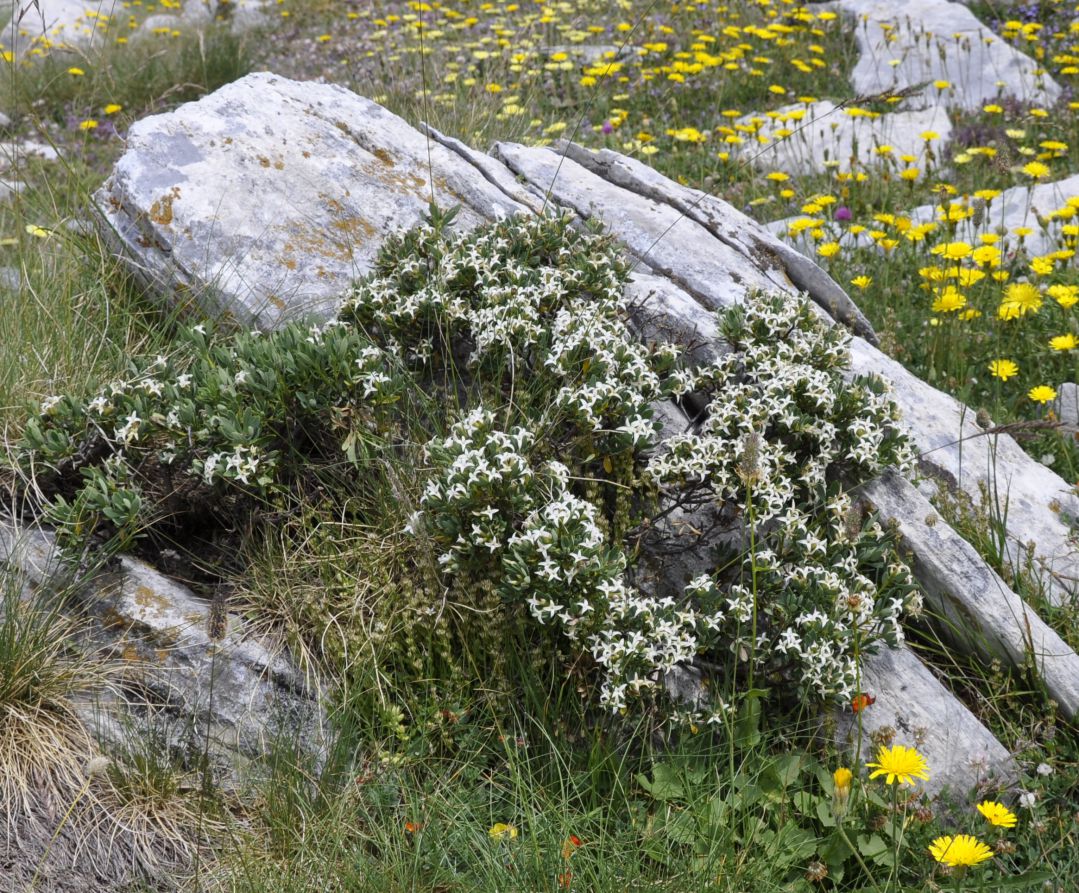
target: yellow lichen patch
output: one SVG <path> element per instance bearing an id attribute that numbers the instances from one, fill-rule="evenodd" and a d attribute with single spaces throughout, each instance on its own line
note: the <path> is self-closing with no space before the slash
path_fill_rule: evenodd
<path id="1" fill-rule="evenodd" d="M 173 220 L 173 204 L 180 196 L 180 190 L 179 186 L 174 186 L 168 193 L 152 203 L 150 209 L 149 215 L 151 220 L 155 223 L 165 226 L 170 225 Z"/>
<path id="2" fill-rule="evenodd" d="M 392 157 L 385 149 L 379 148 L 372 149 L 372 154 L 386 165 L 390 167 L 394 167 L 395 163 Z"/>
<path id="3" fill-rule="evenodd" d="M 170 601 L 162 596 L 151 588 L 145 585 L 139 585 L 135 591 L 133 597 L 135 604 L 144 608 L 151 608 L 166 609 L 170 607 Z"/>

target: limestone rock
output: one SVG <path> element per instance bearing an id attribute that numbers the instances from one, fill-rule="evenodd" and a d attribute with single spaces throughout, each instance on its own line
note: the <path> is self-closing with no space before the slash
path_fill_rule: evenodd
<path id="1" fill-rule="evenodd" d="M 963 196 L 952 199 L 951 205 L 968 209 L 972 211 L 956 224 L 954 239 L 976 244 L 980 235 L 991 233 L 1002 236 L 998 246 L 1007 251 L 1016 251 L 1021 247 L 1031 256 L 1049 253 L 1061 246 L 1061 227 L 1072 221 L 1050 216 L 1071 202 L 1079 204 L 1079 174 L 1070 177 L 1033 186 L 1017 186 L 1009 188 L 987 202 L 981 202 L 977 197 Z M 805 219 L 804 214 L 764 224 L 765 229 L 779 238 L 788 239 L 808 255 L 814 253 L 813 242 L 806 232 L 796 236 L 790 227 L 797 221 Z M 915 224 L 942 220 L 943 207 L 939 202 L 917 206 L 901 214 Z M 830 239 L 835 239 L 846 245 L 870 246 L 873 241 L 865 234 L 853 236 L 843 227 L 822 221 Z M 1020 238 L 1015 231 L 1020 228 L 1031 231 Z"/>
<path id="2" fill-rule="evenodd" d="M 1059 389 L 1058 397 L 1054 403 L 1055 411 L 1061 423 L 1068 428 L 1079 431 L 1079 385 L 1072 382 L 1066 382 Z"/>
<path id="3" fill-rule="evenodd" d="M 15 1 L 12 5 L 13 14 L 11 20 L 3 27 L 3 44 L 17 53 L 24 53 L 37 43 L 66 44 L 87 46 L 102 43 L 107 33 L 109 20 L 115 5 L 111 0 L 35 0 L 31 3 Z"/>
<path id="4" fill-rule="evenodd" d="M 851 345 L 852 373 L 879 375 L 891 384 L 894 397 L 919 450 L 921 471 L 946 488 L 966 494 L 973 503 L 1006 522 L 1006 549 L 1011 565 L 1021 569 L 1029 556 L 1050 597 L 1062 601 L 1074 598 L 1079 577 L 1079 553 L 1076 549 L 1071 519 L 1079 518 L 1079 501 L 1072 487 L 1053 472 L 1027 455 L 1011 436 L 978 427 L 975 412 L 952 397 L 924 383 L 892 359 L 856 337 Z"/>
<path id="5" fill-rule="evenodd" d="M 13 293 L 17 293 L 21 290 L 23 283 L 22 272 L 18 268 L 10 266 L 0 266 L 0 288 Z"/>
<path id="6" fill-rule="evenodd" d="M 512 214 L 520 207 L 482 177 L 460 156 L 424 136 L 381 107 L 336 85 L 298 83 L 264 73 L 252 74 L 174 112 L 142 119 L 128 131 L 128 148 L 95 198 L 106 235 L 138 276 L 176 302 L 196 301 L 209 315 L 229 314 L 244 324 L 270 328 L 295 313 L 331 315 L 350 280 L 368 271 L 384 235 L 419 223 L 433 197 L 445 206 L 460 204 L 459 225 L 472 227 L 485 217 Z"/>
<path id="7" fill-rule="evenodd" d="M 50 161 L 58 159 L 58 153 L 51 145 L 31 140 L 19 140 L 0 143 L 0 169 L 5 169 L 22 162 L 27 158 L 36 158 Z"/>
<path id="8" fill-rule="evenodd" d="M 322 710 L 303 677 L 274 643 L 251 635 L 238 615 L 225 614 L 224 635 L 216 641 L 208 635 L 209 603 L 140 560 L 123 557 L 118 568 L 80 585 L 80 601 L 95 622 L 89 633 L 89 645 L 96 649 L 104 647 L 126 664 L 123 702 L 81 702 L 83 719 L 106 739 L 123 740 L 123 724 L 138 719 L 167 727 L 171 745 L 188 753 L 199 753 L 208 731 L 218 773 L 225 784 L 238 782 L 238 771 L 253 759 L 266 755 L 278 736 L 284 735 L 317 761 L 324 747 Z M 54 539 L 47 531 L 22 527 L 9 518 L 0 517 L 0 561 L 14 568 L 31 586 L 47 588 L 61 571 Z"/>
<path id="9" fill-rule="evenodd" d="M 927 145 L 942 146 L 951 137 L 952 125 L 946 109 L 939 105 L 928 108 L 886 113 L 871 113 L 858 108 L 841 108 L 828 100 L 807 104 L 792 104 L 765 114 L 745 116 L 737 121 L 740 126 L 752 129 L 754 138 L 742 145 L 738 157 L 749 158 L 758 168 L 782 171 L 797 175 L 821 172 L 834 168 L 846 172 L 854 168 L 869 168 L 898 163 L 899 156 L 910 155 L 918 159 L 909 166 L 924 168 Z M 891 151 L 882 154 L 876 149 L 890 145 Z M 934 134 L 931 144 L 922 134 Z"/>
<path id="10" fill-rule="evenodd" d="M 933 615 L 945 621 L 941 629 L 945 637 L 967 651 L 1017 667 L 1032 666 L 1047 692 L 1070 718 L 1079 714 L 1079 656 L 983 561 L 974 548 L 939 517 L 929 502 L 911 484 L 892 472 L 860 489 L 883 522 L 894 524 L 911 554 L 912 571 L 920 582 Z"/>
<path id="11" fill-rule="evenodd" d="M 1005 96 L 1049 108 L 1061 94 L 1061 88 L 1036 62 L 991 32 L 964 4 L 935 0 L 838 0 L 834 7 L 851 17 L 856 33 L 860 55 L 851 75 L 853 89 L 860 95 L 916 90 L 904 103 L 908 109 L 940 104 L 974 111 Z M 950 82 L 951 87 L 942 89 L 933 86 L 937 80 Z"/>
<path id="12" fill-rule="evenodd" d="M 932 674 L 910 648 L 884 649 L 862 661 L 862 685 L 865 692 L 876 693 L 876 704 L 857 713 L 841 713 L 836 738 L 864 761 L 873 761 L 877 752 L 871 741 L 875 735 L 883 735 L 894 743 L 917 748 L 930 766 L 930 779 L 918 787 L 933 796 L 947 787 L 956 793 L 964 793 L 984 785 L 995 787 L 1007 786 L 1018 778 L 1017 769 L 1008 752 L 985 727 Z"/>
<path id="13" fill-rule="evenodd" d="M 562 54 L 568 56 L 570 61 L 587 65 L 593 65 L 600 64 L 606 61 L 615 61 L 634 55 L 637 51 L 635 47 L 604 44 L 567 44 L 565 45 L 554 45 L 541 48 L 540 52 L 546 57 Z"/>
<path id="14" fill-rule="evenodd" d="M 1067 178 L 1031 186 L 1018 186 L 1010 188 L 988 202 L 979 213 L 960 222 L 955 237 L 976 244 L 978 235 L 985 233 L 995 233 L 1003 236 L 1000 247 L 1015 250 L 1020 246 L 1020 239 L 1015 233 L 1016 228 L 1028 228 L 1033 232 L 1023 237 L 1021 244 L 1030 256 L 1051 252 L 1061 245 L 1060 227 L 1071 220 L 1048 219 L 1047 215 L 1064 207 L 1069 200 L 1079 203 L 1079 174 Z M 939 205 L 927 204 L 912 209 L 908 215 L 913 222 L 939 220 Z M 964 203 L 971 207 L 973 201 L 969 199 Z"/>

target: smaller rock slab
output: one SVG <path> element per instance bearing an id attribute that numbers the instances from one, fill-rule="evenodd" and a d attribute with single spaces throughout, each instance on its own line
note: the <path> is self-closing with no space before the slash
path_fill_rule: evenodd
<path id="1" fill-rule="evenodd" d="M 1002 578 L 988 566 L 975 549 L 944 521 L 917 489 L 892 471 L 860 488 L 882 521 L 895 525 L 910 556 L 910 565 L 933 613 L 945 623 L 938 625 L 945 637 L 966 651 L 978 654 L 989 660 L 998 659 L 1020 671 L 1030 664 L 1050 695 L 1070 718 L 1079 713 L 1079 657 Z"/>
<path id="2" fill-rule="evenodd" d="M 792 104 L 768 113 L 745 116 L 736 123 L 743 129 L 734 133 L 753 133 L 740 148 L 739 156 L 750 160 L 759 168 L 801 175 L 836 169 L 846 173 L 854 169 L 897 165 L 901 169 L 925 167 L 927 147 L 941 147 L 951 136 L 952 124 L 946 109 L 939 105 L 924 109 L 878 113 L 855 107 L 840 107 L 828 100 L 805 104 Z M 911 161 L 902 161 L 903 156 L 911 157 Z"/>
<path id="3" fill-rule="evenodd" d="M 1011 785 L 1018 779 L 1018 769 L 1008 751 L 992 734 L 929 670 L 908 646 L 883 650 L 862 660 L 862 691 L 877 697 L 875 704 L 856 713 L 844 712 L 839 715 L 837 739 L 841 747 L 849 749 L 857 760 L 863 763 L 876 760 L 874 737 L 917 749 L 928 762 L 929 782 L 919 782 L 918 789 L 934 797 L 946 788 L 960 795 L 990 785 L 1000 787 Z"/>
<path id="4" fill-rule="evenodd" d="M 209 733 L 211 756 L 224 783 L 239 783 L 239 771 L 251 760 L 267 754 L 282 736 L 318 762 L 324 749 L 324 718 L 319 704 L 300 673 L 272 641 L 251 635 L 240 617 L 226 614 L 221 637 L 212 639 L 209 630 L 210 604 L 138 559 L 123 556 L 118 567 L 79 586 L 79 603 L 93 621 L 86 633 L 90 647 L 104 649 L 125 664 L 125 698 L 85 699 L 80 702 L 85 723 L 106 739 L 123 740 L 126 729 L 145 721 L 148 711 L 167 727 L 170 744 L 198 754 Z M 44 529 L 23 527 L 8 517 L 0 517 L 0 561 L 15 569 L 29 584 L 46 588 L 65 576 L 53 535 Z"/>
<path id="5" fill-rule="evenodd" d="M 850 76 L 855 93 L 868 96 L 885 92 L 915 91 L 904 102 L 908 109 L 940 104 L 974 111 L 986 104 L 1006 97 L 1050 107 L 1061 95 L 1061 86 L 1035 62 L 982 24 L 965 5 L 944 0 L 838 0 L 834 7 L 848 15 L 855 29 L 860 56 Z M 952 86 L 938 89 L 933 83 L 944 80 Z"/>
<path id="6" fill-rule="evenodd" d="M 954 239 L 979 245 L 979 236 L 992 233 L 1001 236 L 998 246 L 1003 250 L 1013 252 L 1022 249 L 1030 256 L 1049 253 L 1061 247 L 1061 227 L 1067 223 L 1074 223 L 1074 218 L 1065 219 L 1052 216 L 1072 202 L 1079 203 L 1079 174 L 1074 176 L 1030 186 L 1014 186 L 985 201 L 975 196 L 965 195 L 952 198 L 948 207 L 963 209 L 962 218 L 955 224 Z M 813 219 L 828 232 L 827 239 L 835 239 L 846 245 L 871 246 L 873 241 L 864 233 L 853 236 L 843 227 L 824 218 L 799 215 L 770 222 L 764 225 L 769 232 L 780 238 L 788 239 L 809 257 L 815 253 L 814 243 L 808 234 L 809 227 L 796 235 L 792 228 L 797 222 Z M 939 203 L 918 205 L 896 216 L 907 217 L 914 224 L 932 222 L 944 224 L 945 206 Z"/>

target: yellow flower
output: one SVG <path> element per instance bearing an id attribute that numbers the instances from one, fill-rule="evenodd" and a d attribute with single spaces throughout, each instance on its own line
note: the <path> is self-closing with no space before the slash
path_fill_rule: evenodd
<path id="1" fill-rule="evenodd" d="M 518 834 L 517 829 L 512 825 L 500 822 L 495 824 L 489 829 L 488 833 L 491 838 L 496 840 L 507 839 L 515 839 Z"/>
<path id="2" fill-rule="evenodd" d="M 91 119 L 87 119 L 79 122 L 79 128 L 84 131 L 88 131 L 94 129 L 98 127 L 98 121 Z"/>
<path id="3" fill-rule="evenodd" d="M 865 275 L 862 275 L 855 277 L 851 280 L 851 284 L 860 289 L 860 290 L 864 290 L 872 284 L 872 277 Z"/>
<path id="4" fill-rule="evenodd" d="M 76 67 L 70 67 L 67 71 L 68 74 L 75 77 L 80 77 L 85 75 L 85 71 L 83 69 Z"/>
<path id="5" fill-rule="evenodd" d="M 954 312 L 966 307 L 967 298 L 953 286 L 949 285 L 942 291 L 938 295 L 932 306 L 933 312 L 941 313 Z"/>
<path id="6" fill-rule="evenodd" d="M 1079 343 L 1073 334 L 1069 333 L 1064 335 L 1053 337 L 1049 343 L 1052 348 L 1057 351 L 1067 351 L 1075 349 Z"/>
<path id="7" fill-rule="evenodd" d="M 965 242 L 960 241 L 947 243 L 935 246 L 932 250 L 933 255 L 941 255 L 949 259 L 958 260 L 967 257 L 972 251 L 972 246 Z"/>
<path id="8" fill-rule="evenodd" d="M 1056 390 L 1049 386 L 1041 385 L 1033 388 L 1028 392 L 1028 397 L 1033 401 L 1044 404 L 1056 398 L 1057 394 Z"/>
<path id="9" fill-rule="evenodd" d="M 853 775 L 850 769 L 845 767 L 840 767 L 835 770 L 833 774 L 834 785 L 833 796 L 833 813 L 838 818 L 844 817 L 848 807 L 852 779 Z"/>
<path id="10" fill-rule="evenodd" d="M 909 182 L 913 182 L 917 180 L 920 174 L 920 170 L 917 168 L 907 168 L 900 172 L 900 178 Z"/>
<path id="11" fill-rule="evenodd" d="M 894 783 L 914 785 L 914 779 L 929 780 L 928 766 L 924 757 L 914 749 L 899 745 L 879 748 L 876 762 L 866 763 L 867 767 L 875 770 L 870 775 L 870 780 L 880 776 L 886 776 L 886 783 L 890 785 Z"/>
<path id="12" fill-rule="evenodd" d="M 1079 286 L 1071 285 L 1056 284 L 1048 287 L 1046 292 L 1053 298 L 1065 309 L 1070 307 L 1079 302 Z"/>
<path id="13" fill-rule="evenodd" d="M 1023 172 L 1033 179 L 1042 179 L 1048 177 L 1050 173 L 1050 168 L 1044 163 L 1036 161 L 1032 161 L 1022 167 Z"/>
<path id="14" fill-rule="evenodd" d="M 988 846 L 970 835 L 959 835 L 955 837 L 943 836 L 935 839 L 929 848 L 930 852 L 937 861 L 952 867 L 973 866 L 993 857 L 993 853 Z"/>
<path id="15" fill-rule="evenodd" d="M 832 241 L 819 245 L 817 251 L 823 257 L 830 258 L 839 253 L 841 249 L 840 243 Z"/>
<path id="16" fill-rule="evenodd" d="M 994 267 L 999 266 L 1001 261 L 1001 251 L 993 245 L 983 245 L 972 251 L 972 258 L 974 262 L 980 265 L 988 265 Z"/>
<path id="17" fill-rule="evenodd" d="M 1048 275 L 1053 272 L 1054 267 L 1054 263 L 1052 259 L 1048 257 L 1036 257 L 1031 259 L 1029 266 L 1032 273 L 1036 275 Z"/>
<path id="18" fill-rule="evenodd" d="M 676 141 L 698 143 L 706 141 L 706 135 L 693 127 L 686 127 L 675 129 L 669 129 L 666 131 L 667 135 L 672 136 Z"/>
<path id="19" fill-rule="evenodd" d="M 1041 295 L 1036 286 L 1026 282 L 1010 283 L 1005 290 L 1004 297 L 998 309 L 998 317 L 1003 320 L 1014 319 L 1039 310 L 1042 305 Z"/>
<path id="20" fill-rule="evenodd" d="M 122 110 L 122 105 L 115 103 L 111 103 L 106 105 L 103 109 L 104 115 L 112 115 L 117 113 Z"/>
<path id="21" fill-rule="evenodd" d="M 976 806 L 978 810 L 993 826 L 1009 828 L 1015 827 L 1017 823 L 1017 817 L 1005 806 L 998 802 L 986 800 Z"/>
<path id="22" fill-rule="evenodd" d="M 1017 364 L 1010 360 L 1006 359 L 999 359 L 989 362 L 989 369 L 992 375 L 1004 381 L 1013 376 L 1017 375 L 1019 370 Z"/>

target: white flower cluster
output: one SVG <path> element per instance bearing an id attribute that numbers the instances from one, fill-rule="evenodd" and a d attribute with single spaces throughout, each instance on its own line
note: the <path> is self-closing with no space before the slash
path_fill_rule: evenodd
<path id="1" fill-rule="evenodd" d="M 625 326 L 624 271 L 606 252 L 589 253 L 561 243 L 540 264 L 534 252 L 556 233 L 564 244 L 568 234 L 587 250 L 599 241 L 579 234 L 559 232 L 566 222 L 550 217 L 529 217 L 474 233 L 445 233 L 426 225 L 407 234 L 429 257 L 405 257 L 392 269 L 359 282 L 341 314 L 356 319 L 363 329 L 411 363 L 427 364 L 436 353 L 447 350 L 447 338 L 468 349 L 467 366 L 475 372 L 527 377 L 530 387 L 544 386 L 553 409 L 582 428 L 593 432 L 617 431 L 626 447 L 647 441 L 656 430 L 646 407 L 663 392 L 658 369 L 674 360 L 674 348 L 650 350 L 632 337 Z"/>
<path id="2" fill-rule="evenodd" d="M 481 408 L 470 413 L 454 425 L 448 437 L 427 444 L 427 459 L 440 471 L 428 483 L 421 499 L 427 531 L 444 547 L 438 561 L 446 572 L 459 572 L 472 561 L 476 550 L 485 550 L 489 556 L 501 551 L 509 536 L 512 519 L 530 511 L 534 503 L 533 471 L 526 454 L 533 444 L 533 434 L 519 427 L 508 433 L 497 429 L 493 412 Z"/>
<path id="3" fill-rule="evenodd" d="M 666 673 L 698 654 L 697 615 L 693 609 L 680 608 L 672 597 L 655 598 L 626 583 L 626 559 L 620 551 L 609 548 L 598 524 L 596 506 L 561 488 L 548 502 L 534 509 L 508 543 L 503 583 L 508 592 L 529 592 L 528 607 L 539 623 L 558 621 L 568 638 L 585 646 L 604 673 L 600 702 L 612 709 L 626 708 L 628 695 L 659 687 Z"/>
<path id="4" fill-rule="evenodd" d="M 200 474 L 205 485 L 213 485 L 217 479 L 233 480 L 244 485 L 251 484 L 254 475 L 260 470 L 261 452 L 257 445 L 252 446 L 240 444 L 230 452 L 221 451 L 209 454 L 205 459 L 193 459 L 192 464 L 193 473 Z"/>
<path id="5" fill-rule="evenodd" d="M 438 560 L 446 572 L 459 572 L 485 561 L 500 569 L 502 587 L 510 597 L 525 597 L 531 614 L 540 623 L 558 622 L 568 638 L 585 646 L 605 672 L 601 701 L 615 710 L 626 705 L 627 693 L 657 687 L 664 673 L 697 654 L 696 612 L 679 608 L 673 598 L 654 599 L 630 586 L 625 580 L 626 560 L 621 552 L 609 548 L 598 522 L 596 507 L 569 491 L 570 471 L 555 461 L 534 472 L 526 455 L 534 445 L 534 436 L 520 427 L 508 433 L 496 429 L 494 413 L 479 408 L 458 421 L 448 437 L 430 443 L 427 456 L 441 471 L 428 484 L 422 498 L 423 516 L 413 521 L 444 546 Z"/>
<path id="6" fill-rule="evenodd" d="M 910 574 L 893 559 L 885 530 L 860 522 L 842 488 L 912 458 L 910 448 L 896 425 L 898 412 L 880 382 L 846 379 L 847 335 L 816 318 L 808 302 L 760 294 L 721 318 L 730 350 L 702 369 L 666 371 L 673 355 L 647 351 L 624 325 L 623 270 L 577 232 L 554 230 L 556 221 L 537 219 L 506 223 L 479 233 L 447 236 L 432 229 L 409 233 L 417 252 L 357 286 L 344 315 L 420 366 L 461 356 L 485 395 L 513 394 L 511 408 L 473 410 L 426 450 L 434 472 L 410 530 L 422 527 L 440 547 L 445 572 L 486 574 L 498 581 L 507 598 L 522 600 L 539 623 L 554 624 L 589 653 L 603 671 L 602 702 L 617 710 L 632 696 L 660 687 L 667 672 L 704 654 L 713 665 L 734 654 L 736 674 L 751 660 L 771 678 L 781 672 L 808 696 L 848 696 L 856 683 L 855 655 L 881 641 L 898 642 L 902 612 L 914 606 Z M 634 450 L 635 467 L 666 501 L 704 493 L 735 526 L 753 525 L 755 550 L 724 570 L 700 576 L 686 587 L 650 591 L 635 585 L 626 556 L 610 537 L 598 501 L 585 498 L 588 463 L 612 444 Z M 703 424 L 668 440 L 650 456 L 638 451 L 655 439 L 649 404 L 658 397 L 694 393 L 711 396 Z M 578 431 L 554 445 L 550 431 Z"/>
<path id="7" fill-rule="evenodd" d="M 669 438 L 644 472 L 671 493 L 689 484 L 703 489 L 754 528 L 760 545 L 755 555 L 747 555 L 738 581 L 723 587 L 720 576 L 698 578 L 686 592 L 708 617 L 708 628 L 719 635 L 700 645 L 713 652 L 718 644 L 754 654 L 762 664 L 796 664 L 798 685 L 810 695 L 849 697 L 856 683 L 855 653 L 883 640 L 895 645 L 901 639 L 900 616 L 917 607 L 913 584 L 905 566 L 883 562 L 885 533 L 877 524 L 851 525 L 855 509 L 841 488 L 845 482 L 862 480 L 889 465 L 905 466 L 912 461 L 912 448 L 896 427 L 899 412 L 878 381 L 847 381 L 842 374 L 848 362 L 847 335 L 816 320 L 807 304 L 762 295 L 753 297 L 724 321 L 733 350 L 691 376 L 682 376 L 678 386 L 712 391 L 708 414 L 699 429 Z M 758 605 L 758 639 L 752 642 L 748 623 Z M 881 587 L 897 596 L 879 599 Z M 756 599 L 747 583 L 755 577 Z M 877 581 L 867 576 L 871 566 Z"/>

